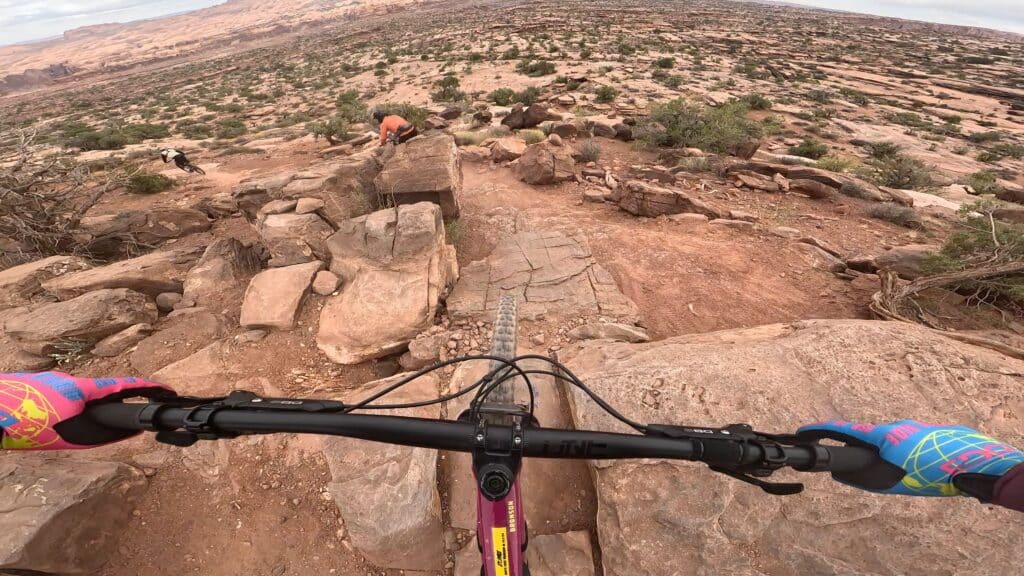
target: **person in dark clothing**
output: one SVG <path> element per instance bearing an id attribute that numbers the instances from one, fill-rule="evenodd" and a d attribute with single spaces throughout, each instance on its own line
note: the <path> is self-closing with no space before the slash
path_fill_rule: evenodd
<path id="1" fill-rule="evenodd" d="M 967 427 L 930 424 L 911 420 L 901 420 L 887 424 L 833 421 L 805 426 L 798 431 L 798 436 L 811 440 L 825 438 L 876 449 L 884 463 L 874 469 L 845 475 L 836 472 L 833 478 L 850 486 L 877 493 L 912 496 L 971 496 L 981 501 L 1024 512 L 1024 452 Z M 40 450 L 82 449 L 125 439 L 134 435 L 130 432 L 108 429 L 93 421 L 78 418 L 90 402 L 137 397 L 158 398 L 175 395 L 169 387 L 139 378 L 80 378 L 57 372 L 0 374 L 0 447 L 7 449 Z"/>
<path id="2" fill-rule="evenodd" d="M 164 163 L 167 163 L 173 161 L 178 168 L 187 172 L 193 173 L 206 174 L 203 170 L 197 166 L 191 164 L 185 153 L 177 149 L 172 148 L 169 148 L 161 150 L 161 156 Z"/>

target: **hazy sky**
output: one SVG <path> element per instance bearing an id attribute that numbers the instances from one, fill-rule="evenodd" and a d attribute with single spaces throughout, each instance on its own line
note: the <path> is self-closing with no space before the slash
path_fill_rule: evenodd
<path id="1" fill-rule="evenodd" d="M 219 4 L 221 0 L 0 0 L 0 45 L 10 44 L 58 36 L 67 30 L 86 25 L 114 22 L 124 22 L 161 16 Z M 994 28 L 1024 33 L 1024 0 L 787 0 L 793 3 L 836 9 L 921 20 Z"/>
<path id="2" fill-rule="evenodd" d="M 65 31 L 86 25 L 147 19 L 175 13 L 193 10 L 222 3 L 224 0 L 47 0 L 0 0 L 0 45 L 5 45 L 59 36 Z"/>
<path id="3" fill-rule="evenodd" d="M 997 29 L 1024 33 L 1024 0 L 785 0 L 791 3 L 811 6 L 909 19 Z"/>

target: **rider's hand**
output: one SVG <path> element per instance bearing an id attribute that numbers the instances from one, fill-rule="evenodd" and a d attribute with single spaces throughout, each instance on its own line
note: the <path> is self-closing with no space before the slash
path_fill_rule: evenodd
<path id="1" fill-rule="evenodd" d="M 174 396 L 173 391 L 163 385 L 137 378 L 112 378 L 104 379 L 78 378 L 59 372 L 0 374 L 0 447 L 7 449 L 27 449 L 44 450 L 85 448 L 125 439 L 135 433 L 106 428 L 81 415 L 88 404 L 100 401 L 112 401 L 139 396 L 164 398 Z"/>
<path id="2" fill-rule="evenodd" d="M 1024 462 L 1024 453 L 968 427 L 930 424 L 909 420 L 903 420 L 887 424 L 876 424 L 836 421 L 804 426 L 797 431 L 802 438 L 828 438 L 854 445 L 876 448 L 885 464 L 877 468 L 853 474 L 834 474 L 837 480 L 855 487 L 879 493 L 921 496 L 953 496 L 965 493 L 987 502 L 999 502 L 1000 479 L 1016 466 Z M 1015 476 L 1024 468 L 1013 471 Z"/>

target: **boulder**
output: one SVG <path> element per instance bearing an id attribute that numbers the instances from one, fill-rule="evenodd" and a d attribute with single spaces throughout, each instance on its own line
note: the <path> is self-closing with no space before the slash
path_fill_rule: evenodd
<path id="1" fill-rule="evenodd" d="M 87 260 L 73 256 L 54 256 L 13 267 L 0 271 L 0 309 L 18 307 L 45 300 L 45 292 L 42 286 L 43 282 L 68 273 L 87 269 L 92 266 Z"/>
<path id="2" fill-rule="evenodd" d="M 459 106 L 449 106 L 437 114 L 437 116 L 444 120 L 450 121 L 458 119 L 463 115 L 463 109 Z"/>
<path id="3" fill-rule="evenodd" d="M 915 279 L 924 275 L 923 268 L 928 259 L 938 253 L 939 247 L 931 245 L 917 244 L 911 244 L 893 248 L 874 257 L 874 263 L 878 270 L 885 270 L 897 273 L 900 277 L 910 280 Z"/>
<path id="4" fill-rule="evenodd" d="M 400 357 L 399 362 L 403 369 L 413 371 L 421 369 L 436 363 L 440 360 L 440 353 L 448 341 L 449 334 L 442 332 L 415 338 L 409 343 L 408 351 Z"/>
<path id="5" fill-rule="evenodd" d="M 779 184 L 773 180 L 753 173 L 737 173 L 733 175 L 736 181 L 736 185 L 753 189 L 774 193 L 780 192 L 781 188 Z"/>
<path id="6" fill-rule="evenodd" d="M 294 211 L 297 204 L 297 200 L 291 199 L 281 199 L 277 200 L 273 200 L 263 205 L 258 211 L 258 215 L 265 216 L 270 215 L 283 214 Z"/>
<path id="7" fill-rule="evenodd" d="M 1010 186 L 1006 186 L 1004 185 L 1002 189 L 996 193 L 996 197 L 1001 200 L 1008 202 L 1011 202 L 1019 204 L 1024 204 L 1024 187 L 1014 185 Z"/>
<path id="8" fill-rule="evenodd" d="M 324 208 L 326 203 L 322 199 L 316 198 L 301 198 L 296 201 L 295 212 L 298 214 L 307 214 L 315 212 Z"/>
<path id="9" fill-rule="evenodd" d="M 524 105 L 521 103 L 516 103 L 502 120 L 501 124 L 512 130 L 517 130 L 525 128 L 525 118 Z"/>
<path id="10" fill-rule="evenodd" d="M 484 260 L 473 262 L 462 269 L 460 279 L 447 302 L 449 315 L 458 320 L 491 320 L 501 293 L 513 292 L 519 300 L 519 315 L 525 319 L 536 319 L 542 316 L 548 320 L 606 317 L 628 324 L 635 323 L 638 312 L 635 304 L 620 292 L 611 275 L 594 260 L 586 240 L 552 231 L 519 232 L 501 239 L 490 255 Z"/>
<path id="11" fill-rule="evenodd" d="M 0 517 L 0 572 L 44 574 L 95 574 L 116 551 L 120 536 L 130 523 L 132 510 L 147 483 L 141 471 L 125 464 L 33 455 L 8 455 L 0 461 L 0 510 L 5 511 Z"/>
<path id="12" fill-rule="evenodd" d="M 578 128 L 574 123 L 568 122 L 561 122 L 553 125 L 551 131 L 551 133 L 559 135 L 561 138 L 569 140 L 576 138 L 579 132 Z"/>
<path id="13" fill-rule="evenodd" d="M 1024 402 L 1020 379 L 1024 363 L 990 350 L 960 343 L 921 326 L 908 323 L 854 320 L 816 320 L 677 337 L 649 344 L 588 341 L 560 351 L 560 359 L 600 397 L 637 421 L 717 425 L 734 422 L 752 423 L 758 430 L 787 433 L 806 423 L 833 420 L 888 422 L 909 416 L 932 422 L 953 422 L 973 427 L 1015 446 L 1024 443 L 1021 416 L 998 409 Z M 984 506 L 970 498 L 904 498 L 867 493 L 835 482 L 826 474 L 785 474 L 784 481 L 801 481 L 808 487 L 801 496 L 779 498 L 691 463 L 652 461 L 591 462 L 598 494 L 597 528 L 605 576 L 674 576 L 678 574 L 869 574 L 976 573 L 978 555 L 984 555 L 986 574 L 1011 574 L 1019 570 L 1019 533 L 997 528 L 1019 522 L 1016 512 Z M 573 387 L 569 393 L 575 428 L 630 432 Z M 929 374 L 926 387 L 921 385 L 921 374 Z"/>
<path id="14" fill-rule="evenodd" d="M 159 311 L 165 313 L 172 311 L 175 307 L 182 299 L 182 294 L 175 292 L 166 292 L 156 295 L 155 302 Z"/>
<path id="15" fill-rule="evenodd" d="M 523 117 L 523 128 L 534 128 L 544 122 L 551 120 L 560 120 L 559 116 L 552 115 L 547 106 L 539 103 L 535 103 L 526 108 Z"/>
<path id="16" fill-rule="evenodd" d="M 622 141 L 629 142 L 634 139 L 633 130 L 631 126 L 623 123 L 618 123 L 612 126 L 615 131 L 615 138 Z"/>
<path id="17" fill-rule="evenodd" d="M 258 224 L 257 228 L 263 244 L 269 250 L 271 258 L 268 264 L 272 267 L 281 267 L 327 259 L 326 240 L 333 232 L 332 228 L 316 214 L 305 214 L 285 213 L 265 216 Z"/>
<path id="18" fill-rule="evenodd" d="M 271 328 L 282 330 L 290 330 L 294 328 L 298 310 L 309 290 L 314 277 L 323 266 L 322 262 L 315 261 L 308 263 L 269 269 L 255 275 L 251 281 L 244 297 L 239 324 L 244 328 L 252 329 Z"/>
<path id="19" fill-rule="evenodd" d="M 515 136 L 509 136 L 496 139 L 492 144 L 490 148 L 491 152 L 491 159 L 497 162 L 503 162 L 515 160 L 521 157 L 527 148 L 527 143 L 520 138 Z"/>
<path id="20" fill-rule="evenodd" d="M 572 156 L 572 151 L 567 147 L 555 145 L 550 140 L 527 146 L 516 168 L 520 179 L 530 184 L 537 185 L 552 184 L 574 179 L 575 175 L 575 161 Z"/>
<path id="21" fill-rule="evenodd" d="M 114 255 L 129 252 L 138 244 L 156 246 L 170 239 L 181 238 L 192 234 L 209 230 L 212 223 L 205 213 L 194 209 L 184 208 L 154 207 L 143 209 L 121 212 L 117 214 L 83 217 L 79 223 L 78 229 L 82 234 L 81 242 L 87 245 L 92 252 L 99 255 Z"/>
<path id="22" fill-rule="evenodd" d="M 183 284 L 183 299 L 197 306 L 209 306 L 231 298 L 238 300 L 239 293 L 246 285 L 246 281 L 256 272 L 262 268 L 263 256 L 255 246 L 247 246 L 235 238 L 216 239 L 207 247 L 198 262 L 186 275 Z"/>
<path id="23" fill-rule="evenodd" d="M 395 353 L 432 324 L 438 304 L 454 281 L 451 271 L 455 250 L 447 246 L 440 207 L 428 201 L 381 211 L 345 222 L 327 244 L 332 256 L 331 271 L 343 279 L 344 286 L 339 294 L 329 299 L 322 311 L 317 342 L 320 349 L 333 361 L 344 364 L 353 364 Z"/>
<path id="24" fill-rule="evenodd" d="M 493 114 L 488 110 L 478 110 L 473 115 L 473 126 L 477 127 L 482 126 L 486 126 L 491 124 L 493 119 Z"/>
<path id="25" fill-rule="evenodd" d="M 202 198 L 192 205 L 192 208 L 205 214 L 210 218 L 214 220 L 228 218 L 238 213 L 239 209 L 238 202 L 230 192 L 221 192 L 210 196 Z"/>
<path id="26" fill-rule="evenodd" d="M 778 226 L 770 229 L 769 232 L 774 235 L 782 238 L 791 239 L 798 239 L 804 235 L 800 230 L 790 227 Z"/>
<path id="27" fill-rule="evenodd" d="M 740 158 L 749 159 L 755 155 L 763 142 L 759 139 L 747 139 L 731 147 L 728 152 Z"/>
<path id="28" fill-rule="evenodd" d="M 788 180 L 789 190 L 800 193 L 815 199 L 828 199 L 833 197 L 837 194 L 837 189 L 815 180 L 801 179 Z"/>
<path id="29" fill-rule="evenodd" d="M 34 372 L 46 370 L 56 363 L 55 358 L 27 353 L 19 348 L 11 337 L 7 335 L 3 328 L 8 320 L 26 312 L 29 308 L 11 308 L 4 310 L 0 310 L 0 373 L 17 372 Z"/>
<path id="30" fill-rule="evenodd" d="M 617 132 L 613 126 L 600 122 L 588 122 L 589 130 L 594 137 L 601 137 L 611 139 L 616 138 Z"/>
<path id="31" fill-rule="evenodd" d="M 42 356 L 58 351 L 62 346 L 70 343 L 87 351 L 96 343 L 105 338 L 136 324 L 155 322 L 159 314 L 154 303 L 144 295 L 124 288 L 97 290 L 67 301 L 47 304 L 18 315 L 6 321 L 3 328 L 16 342 L 18 347 L 31 354 Z"/>
<path id="32" fill-rule="evenodd" d="M 531 576 L 594 576 L 594 560 L 589 531 L 576 531 L 559 534 L 531 536 L 527 552 L 527 560 Z"/>
<path id="33" fill-rule="evenodd" d="M 401 146 L 395 148 L 394 153 L 386 162 L 374 182 L 378 198 L 386 199 L 389 205 L 412 204 L 425 201 L 434 202 L 440 206 L 445 219 L 458 218 L 460 211 L 459 204 L 462 191 L 462 172 L 458 149 L 451 135 L 442 134 L 434 136 L 416 138 Z"/>
<path id="34" fill-rule="evenodd" d="M 312 283 L 312 289 L 315 294 L 323 296 L 327 296 L 332 294 L 340 287 L 341 281 L 337 275 L 327 270 L 318 271 Z"/>
<path id="35" fill-rule="evenodd" d="M 120 355 L 146 338 L 152 333 L 153 329 L 150 324 L 137 324 L 122 331 L 107 337 L 96 344 L 91 352 L 94 356 L 103 357 L 112 357 Z"/>
<path id="36" fill-rule="evenodd" d="M 69 273 L 42 282 L 43 289 L 61 300 L 67 300 L 92 291 L 103 289 L 124 288 L 153 297 L 165 292 L 182 292 L 184 280 L 188 271 L 199 259 L 203 251 L 203 247 L 160 251 L 98 267 Z"/>
<path id="37" fill-rule="evenodd" d="M 184 359 L 226 335 L 228 324 L 227 320 L 202 308 L 194 308 L 166 317 L 157 326 L 158 330 L 137 344 L 128 359 L 135 373 L 148 378 L 156 372 L 169 365 Z"/>
<path id="38" fill-rule="evenodd" d="M 443 130 L 448 127 L 448 121 L 441 117 L 437 116 L 428 116 L 424 122 L 426 128 L 432 130 Z"/>
<path id="39" fill-rule="evenodd" d="M 446 561 L 439 495 L 437 489 L 437 450 L 399 446 L 341 437 L 324 437 L 322 447 L 332 478 L 327 487 L 337 506 L 352 544 L 370 563 L 384 568 L 433 571 L 442 569 Z M 392 393 L 388 398 L 398 402 L 437 397 L 438 381 L 434 375 L 427 375 Z M 342 398 L 343 402 L 354 402 L 395 383 L 402 375 L 370 383 Z M 379 413 L 435 419 L 441 415 L 437 405 L 399 411 L 383 411 Z"/>
<path id="40" fill-rule="evenodd" d="M 994 218 L 1000 220 L 1017 224 L 1024 224 L 1024 208 L 1018 207 L 1003 207 L 993 210 L 992 214 Z"/>
<path id="41" fill-rule="evenodd" d="M 721 211 L 679 190 L 655 186 L 638 180 L 630 180 L 621 184 L 616 192 L 615 197 L 621 209 L 638 216 L 653 217 L 672 214 L 687 213 L 703 214 L 709 218 L 719 218 L 724 215 Z"/>
<path id="42" fill-rule="evenodd" d="M 481 163 L 491 159 L 491 150 L 482 146 L 463 146 L 459 148 L 460 157 L 467 162 Z"/>
<path id="43" fill-rule="evenodd" d="M 622 324 L 612 323 L 604 323 L 597 322 L 582 325 L 569 331 L 568 336 L 576 340 L 607 339 L 636 343 L 651 341 L 646 331 L 639 327 Z"/>

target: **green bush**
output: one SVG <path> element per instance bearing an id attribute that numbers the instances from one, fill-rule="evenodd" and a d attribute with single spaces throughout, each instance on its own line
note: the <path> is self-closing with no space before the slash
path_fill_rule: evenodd
<path id="1" fill-rule="evenodd" d="M 1002 187 L 998 182 L 995 174 L 987 170 L 981 170 L 961 179 L 961 183 L 972 187 L 977 194 L 995 194 L 1002 191 Z"/>
<path id="2" fill-rule="evenodd" d="M 913 208 L 893 203 L 879 203 L 870 207 L 868 211 L 869 215 L 875 218 L 888 221 L 905 227 L 918 229 L 924 226 L 919 214 Z"/>
<path id="3" fill-rule="evenodd" d="M 484 140 L 488 138 L 487 132 L 459 131 L 454 133 L 454 137 L 455 141 L 458 146 L 477 146 Z"/>
<path id="4" fill-rule="evenodd" d="M 316 140 L 322 137 L 326 139 L 331 146 L 335 145 L 349 138 L 350 136 L 348 120 L 338 113 L 332 117 L 321 121 L 306 123 L 306 130 L 312 134 Z"/>
<path id="5" fill-rule="evenodd" d="M 815 163 L 815 167 L 821 169 L 839 173 L 843 173 L 851 171 L 860 164 L 855 158 L 847 158 L 835 156 L 826 156 L 821 158 Z"/>
<path id="6" fill-rule="evenodd" d="M 207 124 L 197 120 L 182 120 L 177 123 L 176 128 L 177 132 L 186 138 L 193 140 L 201 140 L 212 137 L 214 133 L 213 128 Z"/>
<path id="7" fill-rule="evenodd" d="M 514 60 L 520 57 L 520 50 L 517 46 L 513 46 L 508 49 L 502 54 L 502 60 Z"/>
<path id="8" fill-rule="evenodd" d="M 66 147 L 87 150 L 118 150 L 127 145 L 139 143 L 143 140 L 168 137 L 170 133 L 166 126 L 157 124 L 127 124 L 113 123 L 99 130 L 80 122 L 70 121 L 55 125 L 56 139 Z"/>
<path id="9" fill-rule="evenodd" d="M 1003 157 L 1010 157 L 1014 159 L 1021 159 L 1024 155 L 1024 145 L 1013 143 L 1003 142 L 993 146 L 991 149 L 992 152 Z"/>
<path id="10" fill-rule="evenodd" d="M 146 195 L 158 193 L 171 188 L 177 183 L 174 180 L 163 175 L 146 171 L 139 171 L 130 176 L 128 180 L 127 187 L 128 192 L 135 194 Z"/>
<path id="11" fill-rule="evenodd" d="M 488 99 L 499 106 L 507 106 L 511 105 L 516 94 L 515 90 L 508 88 L 501 88 L 493 91 L 488 95 Z"/>
<path id="12" fill-rule="evenodd" d="M 435 102 L 447 103 L 460 102 L 466 100 L 466 94 L 459 89 L 460 85 L 459 79 L 450 72 L 434 84 L 439 89 L 431 94 L 431 99 Z"/>
<path id="13" fill-rule="evenodd" d="M 617 89 L 611 86 L 600 86 L 596 91 L 595 101 L 599 103 L 610 103 L 615 99 L 619 92 Z"/>
<path id="14" fill-rule="evenodd" d="M 516 67 L 517 71 L 529 77 L 539 77 L 547 75 L 554 74 L 556 70 L 555 66 L 551 61 L 544 60 L 522 59 Z"/>
<path id="15" fill-rule="evenodd" d="M 931 174 L 935 169 L 921 161 L 896 152 L 879 156 L 872 156 L 865 165 L 861 167 L 860 175 L 878 185 L 901 189 L 923 189 L 931 187 L 934 183 Z"/>
<path id="16" fill-rule="evenodd" d="M 737 100 L 715 108 L 691 102 L 681 98 L 666 103 L 654 105 L 649 116 L 643 121 L 638 131 L 641 138 L 652 145 L 672 148 L 691 147 L 718 153 L 729 153 L 753 140 L 759 139 L 763 134 L 760 124 L 747 118 L 748 107 Z"/>
<path id="17" fill-rule="evenodd" d="M 620 42 L 617 47 L 617 51 L 620 55 L 627 56 L 632 55 L 636 53 L 636 48 L 630 44 L 624 42 Z"/>
<path id="18" fill-rule="evenodd" d="M 995 131 L 990 131 L 986 132 L 982 132 L 972 133 L 967 136 L 968 140 L 974 143 L 985 143 L 998 141 L 1002 139 L 1003 135 L 1001 132 Z"/>
<path id="19" fill-rule="evenodd" d="M 675 65 L 675 59 L 671 57 L 661 57 L 654 61 L 654 66 L 663 69 L 672 69 Z"/>
<path id="20" fill-rule="evenodd" d="M 543 131 L 534 129 L 525 129 L 518 132 L 519 136 L 528 144 L 535 144 L 544 141 L 546 137 Z"/>
<path id="21" fill-rule="evenodd" d="M 358 123 L 367 120 L 367 109 L 366 105 L 361 99 L 357 90 L 349 90 L 340 93 L 336 99 L 335 104 L 337 111 L 337 115 L 350 123 Z"/>
<path id="22" fill-rule="evenodd" d="M 215 136 L 220 139 L 232 139 L 243 135 L 247 133 L 248 129 L 242 118 L 229 118 L 220 121 Z"/>
<path id="23" fill-rule="evenodd" d="M 540 96 L 541 92 L 539 88 L 531 86 L 515 94 L 513 101 L 515 103 L 521 103 L 527 106 L 536 103 Z"/>
<path id="24" fill-rule="evenodd" d="M 739 99 L 742 102 L 748 106 L 752 110 L 770 110 L 773 106 L 773 102 L 762 94 L 756 94 L 747 95 Z"/>
<path id="25" fill-rule="evenodd" d="M 800 156 L 816 160 L 825 156 L 829 152 L 829 147 L 825 144 L 813 139 L 804 139 L 799 145 L 790 147 L 789 152 L 791 155 Z"/>

